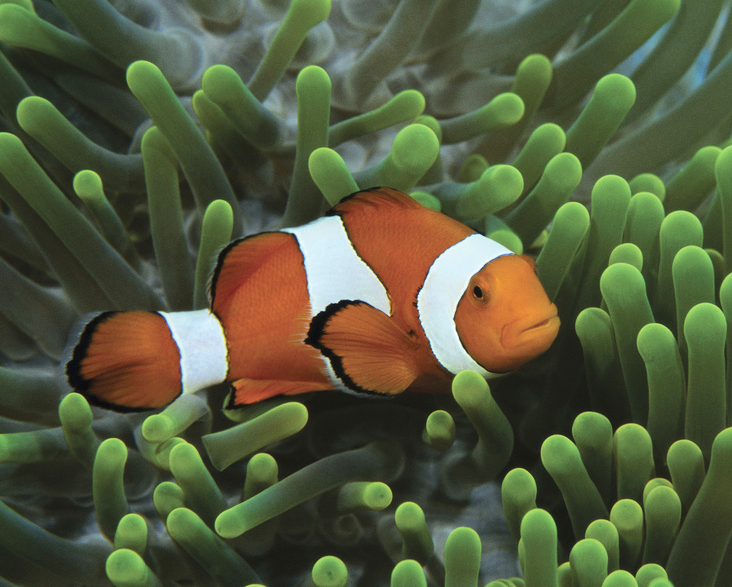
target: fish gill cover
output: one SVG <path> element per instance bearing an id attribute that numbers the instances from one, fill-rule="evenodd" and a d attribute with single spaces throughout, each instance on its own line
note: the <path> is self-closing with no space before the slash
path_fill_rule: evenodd
<path id="1" fill-rule="evenodd" d="M 732 524 L 732 355 L 727 348 L 732 332 L 732 149 L 726 147 L 732 125 L 732 28 L 728 0 L 545 0 L 537 2 L 390 0 L 235 0 L 201 1 L 20 0 L 0 3 L 0 358 L 0 585 L 178 586 L 189 585 L 440 586 L 727 586 L 732 583 L 732 555 L 727 553 Z M 122 415 L 90 407 L 82 396 L 68 393 L 58 376 L 69 331 L 80 314 L 106 309 L 196 309 L 206 305 L 206 282 L 216 251 L 234 236 L 310 222 L 345 195 L 376 184 L 394 187 L 472 226 L 511 249 L 536 255 L 538 273 L 564 324 L 553 349 L 509 378 L 488 384 L 471 371 L 456 376 L 450 396 L 403 396 L 390 402 L 368 402 L 331 393 L 268 402 L 223 414 L 224 388 L 183 398 L 158 413 Z"/>

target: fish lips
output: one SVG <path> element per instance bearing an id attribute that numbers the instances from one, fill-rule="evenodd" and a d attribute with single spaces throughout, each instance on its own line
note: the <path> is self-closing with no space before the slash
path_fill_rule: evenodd
<path id="1" fill-rule="evenodd" d="M 555 304 L 551 304 L 539 314 L 534 313 L 521 319 L 505 325 L 501 333 L 501 344 L 508 351 L 524 351 L 531 353 L 540 354 L 549 348 L 556 337 L 559 329 L 560 323 L 557 309 Z"/>

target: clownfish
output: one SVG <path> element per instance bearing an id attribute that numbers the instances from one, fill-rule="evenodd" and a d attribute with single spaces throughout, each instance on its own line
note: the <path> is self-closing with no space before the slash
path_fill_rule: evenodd
<path id="1" fill-rule="evenodd" d="M 116 311 L 100 313 L 85 326 L 66 366 L 68 384 L 95 405 L 122 411 L 146 410 L 166 406 L 183 393 L 191 393 L 225 381 L 232 385 L 227 408 L 254 403 L 275 396 L 336 389 L 358 394 L 392 396 L 410 388 L 420 391 L 448 390 L 451 377 L 468 368 L 488 378 L 510 371 L 548 350 L 560 327 L 556 306 L 551 303 L 537 277 L 532 257 L 519 255 L 457 221 L 425 207 L 406 194 L 387 188 L 373 188 L 348 196 L 324 217 L 303 226 L 258 234 L 233 241 L 220 252 L 210 283 L 210 309 L 180 312 Z"/>

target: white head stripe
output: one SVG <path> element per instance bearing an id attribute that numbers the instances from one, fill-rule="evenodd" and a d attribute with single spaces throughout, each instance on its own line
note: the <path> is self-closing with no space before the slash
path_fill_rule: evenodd
<path id="1" fill-rule="evenodd" d="M 473 234 L 447 249 L 435 259 L 427 274 L 424 284 L 417 297 L 417 307 L 421 323 L 430 344 L 433 353 L 441 365 L 454 374 L 467 369 L 473 370 L 486 377 L 493 375 L 478 364 L 465 350 L 459 338 L 454 320 L 458 304 L 466 290 L 472 276 L 489 262 L 500 256 L 512 253 L 509 249 L 490 239 L 479 234 Z"/>
<path id="2" fill-rule="evenodd" d="M 295 236 L 303 257 L 312 317 L 323 311 L 328 305 L 345 300 L 361 300 L 390 316 L 391 304 L 384 285 L 370 267 L 361 259 L 351 243 L 340 216 L 326 216 L 308 224 L 282 230 Z M 336 376 L 328 359 L 323 357 L 326 372 L 335 386 L 346 388 L 342 381 Z"/>
<path id="3" fill-rule="evenodd" d="M 184 393 L 194 392 L 225 380 L 227 375 L 228 363 L 226 340 L 222 326 L 217 317 L 208 310 L 208 309 L 188 312 L 159 313 L 166 321 L 174 341 L 179 349 L 182 389 Z"/>

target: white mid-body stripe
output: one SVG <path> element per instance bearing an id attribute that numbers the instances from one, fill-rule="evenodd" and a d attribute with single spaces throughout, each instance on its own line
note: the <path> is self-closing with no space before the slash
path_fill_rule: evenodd
<path id="1" fill-rule="evenodd" d="M 158 312 L 166 321 L 174 341 L 179 348 L 182 390 L 185 393 L 190 393 L 221 382 L 225 380 L 228 372 L 228 356 L 225 335 L 221 324 L 216 316 L 207 309 L 195 311 L 167 313 Z"/>
<path id="2" fill-rule="evenodd" d="M 326 216 L 308 224 L 282 230 L 295 236 L 304 260 L 311 311 L 311 318 L 324 310 L 328 305 L 345 300 L 362 300 L 389 316 L 391 312 L 391 304 L 385 287 L 370 267 L 359 256 L 352 245 L 340 216 Z M 348 388 L 334 372 L 329 360 L 323 356 L 326 371 L 335 387 Z"/>
<path id="3" fill-rule="evenodd" d="M 429 342 L 433 353 L 442 366 L 454 374 L 467 369 L 473 370 L 487 378 L 496 375 L 482 368 L 465 350 L 460 340 L 454 319 L 458 304 L 469 284 L 471 277 L 489 262 L 500 256 L 512 253 L 509 249 L 490 239 L 479 234 L 472 234 L 447 249 L 435 259 L 427 274 L 424 284 L 417 297 L 417 307 L 421 324 Z"/>
<path id="4" fill-rule="evenodd" d="M 373 271 L 358 255 L 349 239 L 342 220 L 339 216 L 326 216 L 308 224 L 298 227 L 282 229 L 295 236 L 303 256 L 311 307 L 313 316 L 325 309 L 330 304 L 345 300 L 361 300 L 366 302 L 385 313 L 390 315 L 390 303 L 388 295 L 382 283 Z"/>

